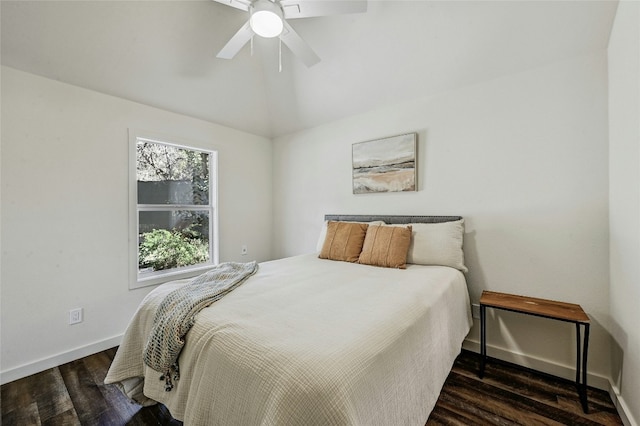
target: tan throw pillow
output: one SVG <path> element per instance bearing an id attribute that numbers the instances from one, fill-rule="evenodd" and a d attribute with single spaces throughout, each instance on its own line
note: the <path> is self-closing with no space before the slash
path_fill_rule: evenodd
<path id="1" fill-rule="evenodd" d="M 325 220 L 323 223 L 322 227 L 321 232 L 317 241 L 316 246 L 316 250 L 318 253 L 322 250 L 326 237 L 328 222 L 330 221 Z M 375 224 L 376 225 L 383 225 L 386 223 L 383 221 L 377 220 L 379 221 L 363 222 L 349 222 L 352 223 L 365 223 L 369 225 L 370 226 Z"/>
<path id="2" fill-rule="evenodd" d="M 327 234 L 321 251 L 318 257 L 325 259 L 353 262 L 357 262 L 362 249 L 368 225 L 364 223 L 328 221 L 327 230 Z"/>
<path id="3" fill-rule="evenodd" d="M 358 262 L 363 264 L 386 267 L 405 269 L 408 250 L 411 242 L 411 238 L 412 226 L 379 226 L 375 225 L 368 228 L 362 250 Z"/>

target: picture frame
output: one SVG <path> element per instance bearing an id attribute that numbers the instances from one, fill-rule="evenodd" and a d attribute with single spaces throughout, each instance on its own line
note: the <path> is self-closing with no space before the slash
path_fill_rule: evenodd
<path id="1" fill-rule="evenodd" d="M 408 133 L 399 135 L 361 142 L 352 144 L 352 172 L 353 194 L 417 191 L 416 167 L 417 163 L 416 151 L 417 145 L 417 133 Z"/>

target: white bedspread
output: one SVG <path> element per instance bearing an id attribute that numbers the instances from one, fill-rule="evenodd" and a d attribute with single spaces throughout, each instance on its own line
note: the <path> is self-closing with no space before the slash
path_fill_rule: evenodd
<path id="1" fill-rule="evenodd" d="M 159 401 L 166 405 L 174 417 L 191 425 L 424 425 L 472 323 L 467 286 L 462 272 L 448 267 L 408 265 L 406 271 L 319 259 L 311 254 L 261 264 L 259 272 L 226 297 L 200 312 L 179 358 L 181 375 L 173 391 L 166 392 L 158 373 L 143 365 L 142 355 L 155 310 L 165 295 L 187 281 L 178 281 L 161 285 L 146 297 L 129 326 L 105 381 L 117 384 L 139 402 Z"/>

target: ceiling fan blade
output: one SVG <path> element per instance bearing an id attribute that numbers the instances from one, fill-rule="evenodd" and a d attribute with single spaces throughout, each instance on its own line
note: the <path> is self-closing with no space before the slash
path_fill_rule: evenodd
<path id="1" fill-rule="evenodd" d="M 244 11 L 248 11 L 251 3 L 250 1 L 240 0 L 212 0 L 219 3 L 239 9 Z"/>
<path id="2" fill-rule="evenodd" d="M 282 41 L 307 67 L 311 67 L 320 61 L 320 59 L 307 43 L 302 39 L 286 21 L 284 21 L 285 31 L 279 36 Z"/>
<path id="3" fill-rule="evenodd" d="M 359 13 L 363 13 L 367 11 L 367 0 L 281 0 L 280 2 L 286 19 L 291 19 L 333 15 L 340 14 Z"/>
<path id="4" fill-rule="evenodd" d="M 228 42 L 217 55 L 218 58 L 227 59 L 232 59 L 252 37 L 254 33 L 250 26 L 248 20 Z"/>

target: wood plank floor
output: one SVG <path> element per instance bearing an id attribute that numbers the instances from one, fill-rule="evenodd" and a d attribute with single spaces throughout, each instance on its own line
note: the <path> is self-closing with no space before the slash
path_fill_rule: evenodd
<path id="1" fill-rule="evenodd" d="M 438 425 L 616 425 L 623 424 L 607 392 L 592 388 L 588 388 L 588 402 L 589 414 L 584 414 L 574 382 L 562 379 L 494 359 L 487 364 L 484 379 L 478 379 L 480 355 L 470 352 L 464 351 L 457 359 L 446 381 L 437 403 L 427 422 L 427 426 Z"/>
<path id="2" fill-rule="evenodd" d="M 433 412 L 426 425 L 622 425 L 607 392 L 589 388 L 589 415 L 583 413 L 573 383 L 493 360 L 488 364 L 484 380 L 478 380 L 477 373 L 479 358 L 477 354 L 463 351 L 456 361 Z M 131 402 L 113 385 L 104 385 L 103 380 L 116 351 L 115 348 L 1 386 L 0 391 L 1 397 L 2 425 L 182 425 L 173 418 L 164 406 L 141 407 Z"/>

